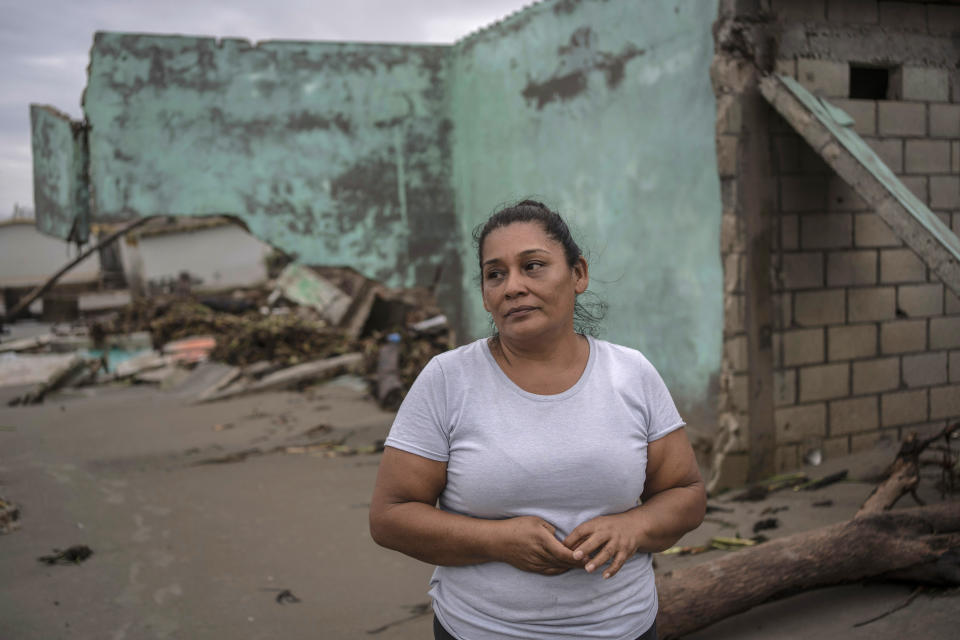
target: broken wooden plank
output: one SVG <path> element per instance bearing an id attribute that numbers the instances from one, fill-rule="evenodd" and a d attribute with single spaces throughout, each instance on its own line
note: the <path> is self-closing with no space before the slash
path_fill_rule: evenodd
<path id="1" fill-rule="evenodd" d="M 793 79 L 785 76 L 768 75 L 760 83 L 760 89 L 765 98 L 810 145 L 840 177 L 852 187 L 890 227 L 953 292 L 960 296 L 960 239 L 923 203 L 903 184 L 851 127 L 853 121 L 847 114 L 825 100 L 814 96 Z"/>
<path id="2" fill-rule="evenodd" d="M 236 383 L 219 392 L 212 394 L 201 401 L 214 401 L 236 396 L 265 391 L 284 389 L 303 383 L 331 377 L 349 369 L 363 364 L 364 358 L 362 353 L 355 352 L 309 362 L 286 368 L 266 376 L 260 380 L 248 383 Z"/>

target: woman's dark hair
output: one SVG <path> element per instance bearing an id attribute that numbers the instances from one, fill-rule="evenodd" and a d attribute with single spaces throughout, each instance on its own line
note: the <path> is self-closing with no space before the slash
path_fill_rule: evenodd
<path id="1" fill-rule="evenodd" d="M 491 231 L 514 223 L 533 222 L 540 224 L 546 234 L 560 244 L 563 248 L 567 264 L 572 269 L 583 254 L 573 237 L 568 226 L 559 214 L 538 201 L 528 199 L 498 210 L 483 224 L 476 227 L 473 233 L 473 239 L 477 249 L 478 262 L 482 274 L 483 252 L 483 243 Z M 599 330 L 598 326 L 606 312 L 606 304 L 598 299 L 589 303 L 583 303 L 578 295 L 574 310 L 574 325 L 577 332 L 596 336 Z M 585 292 L 592 296 L 597 297 L 591 292 Z"/>

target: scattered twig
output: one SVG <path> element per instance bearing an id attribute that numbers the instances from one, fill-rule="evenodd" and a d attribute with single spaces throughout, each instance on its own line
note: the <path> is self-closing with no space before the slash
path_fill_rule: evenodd
<path id="1" fill-rule="evenodd" d="M 401 619 L 390 622 L 380 627 L 368 630 L 366 633 L 371 635 L 378 634 L 392 627 L 414 620 L 430 613 L 432 609 L 430 602 L 426 602 L 406 607 L 411 615 Z"/>
<path id="2" fill-rule="evenodd" d="M 726 513 L 730 513 L 735 512 L 733 508 L 719 506 L 715 505 L 707 504 L 706 509 L 706 514 L 710 514 L 715 512 Z"/>
<path id="3" fill-rule="evenodd" d="M 915 598 L 925 589 L 921 586 L 916 588 L 904 602 L 889 610 L 879 615 L 867 620 L 856 623 L 852 626 L 857 627 L 861 627 L 881 619 L 889 615 L 910 605 Z"/>
<path id="4" fill-rule="evenodd" d="M 844 469 L 836 473 L 828 475 L 822 478 L 794 486 L 794 491 L 803 490 L 811 491 L 819 489 L 844 480 L 847 478 L 848 470 Z"/>
<path id="5" fill-rule="evenodd" d="M 801 472 L 787 474 L 775 475 L 747 488 L 746 490 L 732 498 L 733 501 L 759 501 L 764 499 L 771 493 L 784 489 L 792 487 L 796 490 L 798 485 L 808 484 L 808 478 L 805 473 Z"/>
<path id="6" fill-rule="evenodd" d="M 719 518 L 707 516 L 702 520 L 705 522 L 709 522 L 727 528 L 735 529 L 737 526 L 736 524 Z"/>
<path id="7" fill-rule="evenodd" d="M 765 508 L 761 511 L 761 515 L 774 515 L 779 512 L 788 510 L 790 508 L 785 505 L 783 506 L 773 506 Z"/>

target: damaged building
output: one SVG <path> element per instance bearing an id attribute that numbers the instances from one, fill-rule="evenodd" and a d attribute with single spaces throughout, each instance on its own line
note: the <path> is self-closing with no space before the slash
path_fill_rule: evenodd
<path id="1" fill-rule="evenodd" d="M 392 287 L 437 285 L 438 298 L 463 337 L 484 335 L 488 325 L 480 305 L 471 230 L 502 203 L 534 195 L 566 215 L 590 252 L 592 289 L 609 306 L 602 337 L 640 349 L 657 365 L 695 432 L 712 448 L 714 490 L 802 464 L 804 458 L 842 455 L 960 418 L 960 143 L 960 8 L 952 3 L 869 0 L 725 0 L 715 1 L 545 0 L 448 46 L 242 40 L 98 32 L 93 40 L 82 122 L 72 122 L 49 107 L 32 106 L 37 228 L 56 237 L 86 242 L 92 225 L 150 216 L 229 216 L 242 221 L 254 236 L 310 264 L 347 266 Z"/>

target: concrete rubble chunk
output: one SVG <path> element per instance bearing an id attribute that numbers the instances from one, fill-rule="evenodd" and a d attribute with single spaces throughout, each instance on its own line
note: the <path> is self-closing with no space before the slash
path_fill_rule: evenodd
<path id="1" fill-rule="evenodd" d="M 119 363 L 114 370 L 114 378 L 118 380 L 132 377 L 136 375 L 150 370 L 163 368 L 169 363 L 169 359 L 156 351 L 148 350 L 136 355 L 129 359 Z"/>
<path id="2" fill-rule="evenodd" d="M 765 98 L 810 145 L 842 179 L 848 183 L 876 212 L 902 241 L 913 250 L 953 292 L 960 294 L 960 239 L 922 202 L 905 186 L 852 128 L 848 116 L 822 98 L 814 96 L 796 81 L 786 76 L 768 75 L 760 82 L 760 90 Z"/>
<path id="3" fill-rule="evenodd" d="M 278 278 L 277 287 L 284 297 L 298 304 L 310 307 L 318 311 L 332 325 L 337 325 L 341 321 L 351 305 L 351 298 L 336 286 L 316 273 L 308 267 L 296 264 L 292 264 L 287 266 Z"/>
<path id="4" fill-rule="evenodd" d="M 30 405 L 42 403 L 47 394 L 64 386 L 68 383 L 78 374 L 87 368 L 87 359 L 78 354 L 74 354 L 67 360 L 51 372 L 47 378 L 33 389 L 20 396 L 14 398 L 8 402 L 8 406 Z"/>

